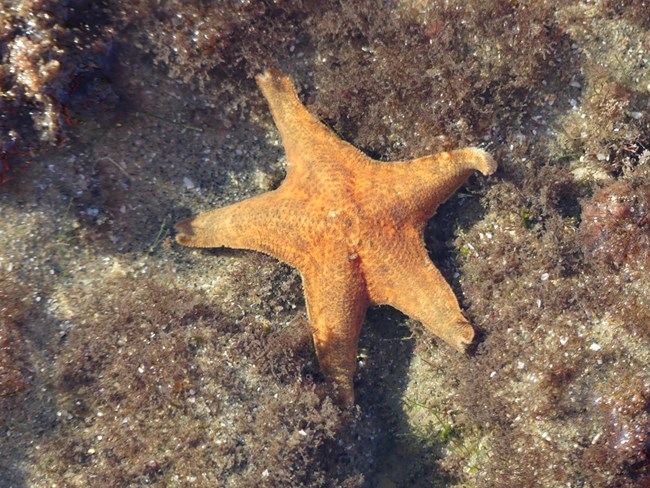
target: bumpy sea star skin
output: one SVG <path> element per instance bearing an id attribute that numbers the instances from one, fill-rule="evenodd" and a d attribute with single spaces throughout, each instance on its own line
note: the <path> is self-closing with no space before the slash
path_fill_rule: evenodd
<path id="1" fill-rule="evenodd" d="M 347 407 L 354 403 L 353 377 L 356 365 L 357 342 L 366 310 L 370 305 L 387 304 L 422 322 L 426 328 L 460 351 L 473 341 L 475 331 L 463 315 L 451 289 L 429 258 L 423 240 L 423 227 L 439 206 L 464 183 L 475 169 L 486 175 L 495 172 L 496 163 L 485 151 L 475 148 L 466 148 L 411 160 L 387 163 L 373 160 L 340 138 L 308 111 L 300 101 L 289 78 L 277 70 L 268 70 L 257 77 L 257 83 L 268 102 L 287 154 L 287 177 L 278 189 L 226 207 L 216 209 L 177 223 L 177 243 L 194 247 L 226 247 L 255 250 L 269 254 L 297 268 L 302 276 L 308 313 L 318 360 L 326 378 L 336 386 L 339 402 Z"/>

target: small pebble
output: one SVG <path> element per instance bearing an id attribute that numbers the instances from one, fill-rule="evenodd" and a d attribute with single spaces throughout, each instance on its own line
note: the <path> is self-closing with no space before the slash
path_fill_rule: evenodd
<path id="1" fill-rule="evenodd" d="M 195 185 L 192 180 L 187 177 L 183 177 L 183 182 L 186 189 L 190 190 L 195 188 Z"/>

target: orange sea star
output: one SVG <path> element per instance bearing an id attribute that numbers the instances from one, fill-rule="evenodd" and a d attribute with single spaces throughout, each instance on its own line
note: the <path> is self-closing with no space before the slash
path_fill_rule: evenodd
<path id="1" fill-rule="evenodd" d="M 257 82 L 269 105 L 286 151 L 288 175 L 278 189 L 229 206 L 206 212 L 176 224 L 178 243 L 194 247 L 226 247 L 255 250 L 269 254 L 297 268 L 302 275 L 308 313 L 319 363 L 327 379 L 336 385 L 339 402 L 345 406 L 354 404 L 353 376 L 356 364 L 357 341 L 366 310 L 370 305 L 389 304 L 423 323 L 426 328 L 460 351 L 473 341 L 474 330 L 462 313 L 451 289 L 429 258 L 423 239 L 423 227 L 439 206 L 467 180 L 475 169 L 487 175 L 495 171 L 496 163 L 485 151 L 475 148 L 466 148 L 406 161 L 385 163 L 373 160 L 340 138 L 307 110 L 299 100 L 289 78 L 275 69 L 257 76 Z"/>

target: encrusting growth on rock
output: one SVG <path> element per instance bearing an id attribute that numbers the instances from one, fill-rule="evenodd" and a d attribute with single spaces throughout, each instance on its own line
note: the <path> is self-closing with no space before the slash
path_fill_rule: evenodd
<path id="1" fill-rule="evenodd" d="M 487 176 L 495 171 L 496 163 L 485 151 L 475 148 L 466 148 L 406 161 L 385 163 L 373 160 L 340 138 L 308 111 L 300 101 L 289 78 L 277 70 L 268 70 L 257 77 L 257 82 L 270 107 L 287 154 L 287 176 L 278 189 L 226 207 L 216 209 L 177 223 L 177 243 L 193 247 L 226 247 L 255 250 L 269 254 L 297 268 L 302 275 L 308 313 L 319 363 L 327 380 L 336 385 L 339 402 L 347 407 L 354 403 L 353 377 L 356 365 L 357 342 L 366 310 L 371 305 L 387 304 L 422 322 L 426 328 L 460 351 L 473 341 L 474 330 L 463 314 L 451 289 L 429 258 L 423 239 L 423 227 L 439 206 L 463 184 L 476 169 Z"/>

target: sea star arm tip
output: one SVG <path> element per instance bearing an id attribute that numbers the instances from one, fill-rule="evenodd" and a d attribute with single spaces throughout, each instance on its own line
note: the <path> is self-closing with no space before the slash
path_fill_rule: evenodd
<path id="1" fill-rule="evenodd" d="M 459 155 L 461 159 L 467 161 L 468 166 L 479 171 L 484 175 L 489 175 L 494 173 L 497 168 L 497 164 L 493 157 L 486 151 L 480 148 L 473 147 L 469 147 L 451 152 Z"/>
<path id="2" fill-rule="evenodd" d="M 290 174 L 295 171 L 304 174 L 308 173 L 315 166 L 339 165 L 341 160 L 356 160 L 363 156 L 360 151 L 341 139 L 327 126 L 306 108 L 298 97 L 296 90 L 289 77 L 276 69 L 267 69 L 264 73 L 255 77 L 258 85 L 267 101 L 276 126 L 280 134 L 287 157 L 287 179 L 290 180 Z M 336 153 L 339 157 L 333 158 Z"/>
<path id="3" fill-rule="evenodd" d="M 462 179 L 466 179 L 470 176 L 472 171 L 478 171 L 485 175 L 489 175 L 495 172 L 497 168 L 497 164 L 493 157 L 483 149 L 475 147 L 467 147 L 459 149 L 453 150 L 449 152 L 445 152 L 422 158 L 422 161 L 433 160 L 438 167 L 438 172 L 452 176 L 456 175 Z"/>
<path id="4" fill-rule="evenodd" d="M 453 347 L 460 352 L 467 352 L 469 347 L 472 345 L 475 338 L 475 332 L 472 326 L 463 316 L 453 321 L 443 325 L 438 324 L 435 330 L 436 335 L 437 335 L 443 339 Z"/>
<path id="5" fill-rule="evenodd" d="M 473 341 L 475 336 L 474 329 L 464 316 L 452 289 L 430 259 L 424 245 L 416 231 L 412 229 L 410 238 L 405 238 L 401 244 L 373 260 L 379 264 L 366 268 L 365 275 L 371 301 L 377 304 L 389 304 L 412 318 L 418 320 L 430 331 L 459 351 L 464 352 Z M 399 262 L 399 267 L 394 264 Z"/>
<path id="6" fill-rule="evenodd" d="M 282 72 L 274 68 L 268 68 L 263 73 L 259 74 L 255 77 L 257 84 L 264 95 L 267 99 L 272 96 L 272 92 L 276 93 L 283 92 L 295 93 L 293 85 L 290 79 Z"/>
<path id="7" fill-rule="evenodd" d="M 348 408 L 354 404 L 354 395 L 353 378 L 356 367 L 358 338 L 368 304 L 368 300 L 362 277 L 355 268 L 354 263 L 350 263 L 347 258 L 342 262 L 334 263 L 326 270 L 308 268 L 302 273 L 307 309 L 317 356 L 321 369 L 329 383 L 335 386 L 335 392 L 338 403 Z"/>
<path id="8" fill-rule="evenodd" d="M 193 233 L 191 229 L 191 225 L 186 221 L 191 219 L 186 219 L 179 222 L 174 225 L 174 229 L 175 229 L 177 233 L 175 237 L 176 242 L 182 245 L 192 247 L 190 243 L 191 243 Z"/>

